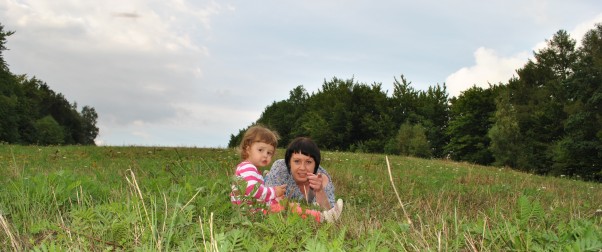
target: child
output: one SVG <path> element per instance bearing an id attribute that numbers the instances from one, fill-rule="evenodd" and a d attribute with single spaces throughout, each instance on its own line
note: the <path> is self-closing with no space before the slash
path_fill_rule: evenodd
<path id="1" fill-rule="evenodd" d="M 270 163 L 277 144 L 278 136 L 270 130 L 261 126 L 253 126 L 246 131 L 240 145 L 240 151 L 242 162 L 238 164 L 235 173 L 237 177 L 242 178 L 246 183 L 244 195 L 253 197 L 259 202 L 264 202 L 269 205 L 277 203 L 277 197 L 283 197 L 285 192 L 286 185 L 270 187 L 265 187 L 263 177 L 258 171 L 258 167 L 266 166 Z M 237 205 L 243 203 L 239 197 L 238 188 L 232 184 L 231 202 Z"/>
<path id="2" fill-rule="evenodd" d="M 270 208 L 270 212 L 280 212 L 285 208 L 277 202 L 283 198 L 286 189 L 286 185 L 270 187 L 265 187 L 263 177 L 258 171 L 258 167 L 263 167 L 269 165 L 277 146 L 278 137 L 276 133 L 264 127 L 256 125 L 249 128 L 244 135 L 240 145 L 240 151 L 242 162 L 237 165 L 235 175 L 246 182 L 244 195 L 253 197 L 257 202 L 266 203 Z M 322 212 L 307 209 L 304 213 L 299 205 L 291 204 L 291 209 L 296 213 L 300 214 L 304 217 L 309 214 L 314 217 L 316 221 L 321 222 L 325 220 L 329 222 L 336 220 L 340 212 L 334 213 L 337 209 L 336 208 Z M 238 205 L 244 203 L 239 196 L 240 194 L 236 185 L 232 185 L 231 200 L 232 203 Z M 250 204 L 253 202 L 245 202 Z"/>

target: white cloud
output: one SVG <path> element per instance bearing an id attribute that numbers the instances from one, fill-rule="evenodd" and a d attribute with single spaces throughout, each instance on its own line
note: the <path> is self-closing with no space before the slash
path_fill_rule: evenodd
<path id="1" fill-rule="evenodd" d="M 534 46 L 531 52 L 522 52 L 506 57 L 498 55 L 495 50 L 482 47 L 478 48 L 474 53 L 475 65 L 468 67 L 464 67 L 453 73 L 446 78 L 446 84 L 450 96 L 458 96 L 461 92 L 473 86 L 486 88 L 491 84 L 506 83 L 512 77 L 516 75 L 516 70 L 523 67 L 529 58 L 532 57 L 533 51 L 539 51 L 547 46 L 547 41 L 542 41 Z M 568 31 L 572 38 L 577 41 L 577 46 L 579 46 L 582 39 L 586 32 L 594 28 L 594 24 L 602 22 L 602 13 L 593 18 L 579 24 L 572 30 Z M 554 35 L 552 34 L 548 40 Z"/>
<path id="2" fill-rule="evenodd" d="M 500 82 L 505 82 L 512 77 L 516 69 L 520 68 L 528 60 L 528 54 L 525 52 L 508 57 L 500 57 L 494 50 L 481 47 L 475 51 L 474 56 L 476 64 L 470 67 L 464 67 L 447 77 L 446 84 L 450 96 L 458 96 L 463 91 L 473 86 L 476 86 L 486 88 L 491 84 L 497 84 Z"/>
<path id="3" fill-rule="evenodd" d="M 594 29 L 595 25 L 599 23 L 602 23 L 602 13 L 592 19 L 588 21 L 582 23 L 578 25 L 571 31 L 568 33 L 572 36 L 571 37 L 577 40 L 577 46 L 581 45 L 581 41 L 586 32 L 590 31 L 590 30 Z"/>
<path id="4" fill-rule="evenodd" d="M 569 31 L 567 31 L 571 37 L 572 38 L 576 40 L 576 45 L 578 48 L 581 44 L 581 41 L 586 33 L 595 27 L 596 24 L 601 23 L 602 23 L 602 13 L 595 17 L 579 24 L 573 29 Z M 539 42 L 533 47 L 533 51 L 537 52 L 538 51 L 546 47 L 548 42 L 546 41 L 551 39 L 553 35 L 551 35 L 547 40 Z"/>
<path id="5" fill-rule="evenodd" d="M 163 52 L 187 50 L 197 52 L 203 50 L 192 42 L 182 26 L 186 26 L 190 23 L 198 23 L 207 28 L 211 26 L 209 16 L 219 13 L 215 4 L 211 4 L 205 9 L 196 10 L 179 1 L 157 3 L 162 6 L 155 6 L 144 1 L 120 1 L 111 0 L 96 2 L 74 1 L 27 1 L 20 3 L 9 1 L 7 14 L 18 20 L 16 29 L 22 32 L 33 31 L 47 33 L 48 37 L 58 43 L 68 43 L 72 49 L 79 49 L 113 51 L 117 50 L 124 51 Z M 164 14 L 155 10 L 162 10 L 168 14 Z"/>

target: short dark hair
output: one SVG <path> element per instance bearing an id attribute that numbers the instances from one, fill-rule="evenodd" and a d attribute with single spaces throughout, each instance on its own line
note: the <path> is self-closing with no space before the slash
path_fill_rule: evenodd
<path id="1" fill-rule="evenodd" d="M 320 151 L 317 145 L 314 141 L 307 137 L 298 137 L 291 141 L 287 148 L 285 155 L 285 161 L 287 169 L 290 174 L 290 162 L 292 154 L 296 153 L 300 153 L 304 155 L 312 157 L 315 161 L 315 165 L 314 174 L 316 174 L 319 167 L 321 158 Z"/>

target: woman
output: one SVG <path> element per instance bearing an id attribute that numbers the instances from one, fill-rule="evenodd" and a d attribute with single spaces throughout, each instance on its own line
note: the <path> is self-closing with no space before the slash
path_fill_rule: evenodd
<path id="1" fill-rule="evenodd" d="M 339 213 L 342 211 L 343 203 L 340 198 L 335 204 L 334 186 L 329 175 L 326 170 L 319 166 L 321 158 L 319 149 L 315 143 L 309 138 L 305 137 L 300 137 L 293 140 L 289 145 L 285 153 L 285 158 L 275 161 L 265 179 L 265 185 L 269 187 L 274 186 L 286 185 L 285 197 L 295 200 L 302 201 L 312 204 L 318 204 L 322 209 L 327 210 L 336 207 Z"/>

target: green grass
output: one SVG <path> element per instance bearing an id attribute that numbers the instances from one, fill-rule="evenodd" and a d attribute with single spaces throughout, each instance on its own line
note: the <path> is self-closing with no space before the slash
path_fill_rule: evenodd
<path id="1" fill-rule="evenodd" d="M 293 214 L 249 215 L 229 203 L 230 178 L 239 159 L 234 149 L 217 149 L 152 147 L 94 147 L 76 146 L 54 147 L 0 145 L 0 251 L 105 251 L 329 251 L 601 251 L 602 244 L 602 185 L 565 178 L 535 176 L 506 169 L 440 160 L 429 160 L 389 155 L 394 184 L 403 204 L 398 201 L 391 183 L 384 155 L 335 152 L 323 152 L 322 164 L 332 176 L 338 198 L 346 200 L 342 218 L 336 224 L 319 224 Z M 279 150 L 276 158 L 281 158 L 283 151 Z"/>

